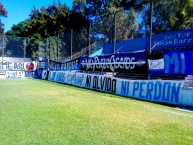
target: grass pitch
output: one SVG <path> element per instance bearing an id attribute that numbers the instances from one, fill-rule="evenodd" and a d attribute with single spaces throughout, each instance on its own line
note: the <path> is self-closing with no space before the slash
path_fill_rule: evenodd
<path id="1" fill-rule="evenodd" d="M 98 144 L 115 144 L 119 145 L 126 144 L 193 144 L 193 114 L 191 113 L 174 110 L 173 108 L 156 104 L 125 98 L 118 96 L 75 87 L 46 81 L 26 79 L 27 80 L 0 80 L 0 145 L 25 144 L 81 144 L 85 145 Z"/>

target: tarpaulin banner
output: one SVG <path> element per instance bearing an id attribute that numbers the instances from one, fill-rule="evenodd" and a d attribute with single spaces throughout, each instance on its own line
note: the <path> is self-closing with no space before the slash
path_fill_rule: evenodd
<path id="1" fill-rule="evenodd" d="M 118 54 L 102 56 L 90 57 L 81 57 L 80 61 L 81 65 L 81 70 L 91 71 L 95 71 L 112 72 L 119 72 L 138 73 L 147 73 L 146 54 L 146 52 L 139 52 L 137 53 L 130 53 Z"/>
<path id="2" fill-rule="evenodd" d="M 193 29 L 188 29 L 190 30 L 182 30 L 178 31 L 152 35 L 152 42 L 151 46 L 153 50 L 165 49 L 176 48 L 184 47 L 193 46 Z M 142 50 L 149 50 L 150 42 L 150 37 L 148 36 L 146 37 L 145 37 L 133 39 L 117 42 L 116 41 L 115 48 L 115 52 L 117 53 L 128 52 L 132 52 Z M 103 49 L 103 54 L 112 54 L 114 50 L 114 43 L 107 43 L 109 44 L 104 44 Z"/>
<path id="3" fill-rule="evenodd" d="M 173 51 L 164 53 L 165 70 L 165 74 L 178 74 L 189 75 L 193 75 L 193 51 L 188 51 L 189 50 L 185 51 Z"/>
<path id="4" fill-rule="evenodd" d="M 65 71 L 76 70 L 80 70 L 80 58 L 76 58 L 78 59 L 74 59 L 74 60 L 63 63 L 58 62 L 50 60 L 49 66 L 50 70 L 61 70 Z"/>
<path id="5" fill-rule="evenodd" d="M 35 71 L 36 69 L 36 68 L 37 65 L 35 61 L 29 62 L 14 62 L 8 61 L 2 60 L 4 61 L 0 61 L 0 70 L 11 71 L 15 70 L 16 71 L 31 70 Z"/>
<path id="6" fill-rule="evenodd" d="M 48 69 L 48 61 L 49 60 L 45 59 L 38 62 L 38 68 L 41 69 Z"/>
<path id="7" fill-rule="evenodd" d="M 175 51 L 165 52 L 162 59 L 152 60 L 148 60 L 149 68 L 149 73 L 152 74 L 166 74 L 173 75 L 171 74 L 184 75 L 193 75 L 193 69 L 192 65 L 193 61 L 193 51 L 191 50 L 185 50 L 183 51 Z"/>

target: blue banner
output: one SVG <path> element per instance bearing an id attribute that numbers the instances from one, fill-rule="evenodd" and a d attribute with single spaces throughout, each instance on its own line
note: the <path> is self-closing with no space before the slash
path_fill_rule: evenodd
<path id="1" fill-rule="evenodd" d="M 148 39 L 147 37 L 143 37 L 143 38 L 132 39 L 123 41 L 116 42 L 115 51 L 115 53 L 131 53 L 135 51 L 143 51 L 147 49 L 149 45 L 148 43 Z M 113 54 L 114 52 L 114 44 L 112 43 L 108 43 L 103 45 L 103 49 L 102 53 L 106 55 Z"/>
<path id="2" fill-rule="evenodd" d="M 172 32 L 165 33 L 161 34 L 157 34 L 152 36 L 152 49 L 155 50 L 163 49 L 176 48 L 184 47 L 193 46 L 193 29 L 188 29 L 190 30 L 183 30 Z M 123 53 L 139 51 L 144 50 L 149 50 L 150 42 L 150 36 L 146 37 L 134 39 L 124 41 L 116 42 L 115 48 L 115 52 L 118 53 L 118 52 L 120 53 L 125 52 Z M 110 44 L 104 44 L 103 49 L 103 54 L 113 54 L 114 48 L 114 44 L 112 43 L 108 43 Z"/>
<path id="3" fill-rule="evenodd" d="M 158 49 L 171 48 L 177 48 L 182 47 L 193 46 L 193 29 L 188 29 L 190 30 L 183 30 L 172 32 L 160 34 L 153 35 L 152 40 L 152 47 L 154 47 L 154 49 Z"/>
<path id="4" fill-rule="evenodd" d="M 165 74 L 176 74 L 189 75 L 193 75 L 193 69 L 192 65 L 193 61 L 193 51 L 188 51 L 188 50 L 186 51 L 173 51 L 164 53 L 164 62 L 165 68 L 164 70 Z"/>
<path id="5" fill-rule="evenodd" d="M 193 69 L 192 65 L 193 61 L 193 51 L 191 50 L 185 50 L 183 51 L 175 51 L 165 52 L 163 58 L 155 60 L 148 60 L 149 68 L 149 73 L 152 74 L 168 74 L 173 75 L 171 74 L 184 75 L 193 75 Z"/>
<path id="6" fill-rule="evenodd" d="M 95 71 L 114 72 L 120 72 L 139 73 L 147 73 L 146 54 L 146 52 L 140 52 L 138 53 L 129 53 L 110 55 L 103 56 L 89 57 L 81 57 L 80 64 L 81 62 L 81 70 L 91 71 Z"/>

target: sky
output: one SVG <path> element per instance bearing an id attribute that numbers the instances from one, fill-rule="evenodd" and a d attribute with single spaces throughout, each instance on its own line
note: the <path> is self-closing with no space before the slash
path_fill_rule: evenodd
<path id="1" fill-rule="evenodd" d="M 43 6 L 47 7 L 55 2 L 56 2 L 57 4 L 58 0 L 0 0 L 0 1 L 4 6 L 6 9 L 8 13 L 8 17 L 6 18 L 1 18 L 1 19 L 4 24 L 5 32 L 11 29 L 11 28 L 14 24 L 18 24 L 19 22 L 23 21 L 28 18 L 30 13 L 33 8 L 34 5 L 37 9 L 39 9 Z M 63 5 L 65 3 L 70 9 L 72 6 L 72 1 L 74 0 L 60 0 L 60 1 Z"/>

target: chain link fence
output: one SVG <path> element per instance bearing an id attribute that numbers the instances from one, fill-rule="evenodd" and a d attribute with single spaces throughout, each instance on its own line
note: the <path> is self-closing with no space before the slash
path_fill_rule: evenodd
<path id="1" fill-rule="evenodd" d="M 130 45 L 123 42 L 126 40 L 140 38 L 137 42 L 132 42 L 136 44 L 135 46 L 138 47 L 138 41 L 141 42 L 142 43 L 141 39 L 146 36 L 147 41 L 146 42 L 150 43 L 150 36 L 155 34 L 153 33 L 158 33 L 167 32 L 165 27 L 169 27 L 170 22 L 169 20 L 172 16 L 171 14 L 163 15 L 165 12 L 161 8 L 162 2 L 154 1 L 154 9 L 152 6 L 152 12 L 150 5 L 145 8 L 143 13 L 139 13 L 132 9 L 127 11 L 123 11 L 123 10 L 115 12 L 110 15 L 100 16 L 92 20 L 92 23 L 85 27 L 78 29 L 72 29 L 64 33 L 60 34 L 56 36 L 50 37 L 43 40 L 39 40 L 30 38 L 24 38 L 12 36 L 0 35 L 0 58 L 6 57 L 29 58 L 32 60 L 37 60 L 43 58 L 51 60 L 61 62 L 65 62 L 77 58 L 81 56 L 85 56 L 108 55 L 118 53 L 128 53 L 130 48 L 130 51 L 136 51 Z M 173 10 L 181 12 L 179 8 L 168 7 L 173 5 L 172 1 L 168 3 L 170 4 L 163 8 L 170 8 L 171 12 Z M 150 50 L 151 44 L 144 44 L 144 48 L 146 50 Z M 153 20 L 150 26 L 150 13 L 152 13 L 151 17 Z M 183 24 L 179 29 L 185 29 Z M 106 48 L 106 52 L 102 51 L 105 46 Z M 164 18 L 164 24 L 160 24 Z M 142 22 L 142 17 L 146 21 Z M 181 20 L 175 20 L 178 22 Z M 139 44 L 142 46 L 143 44 Z"/>

